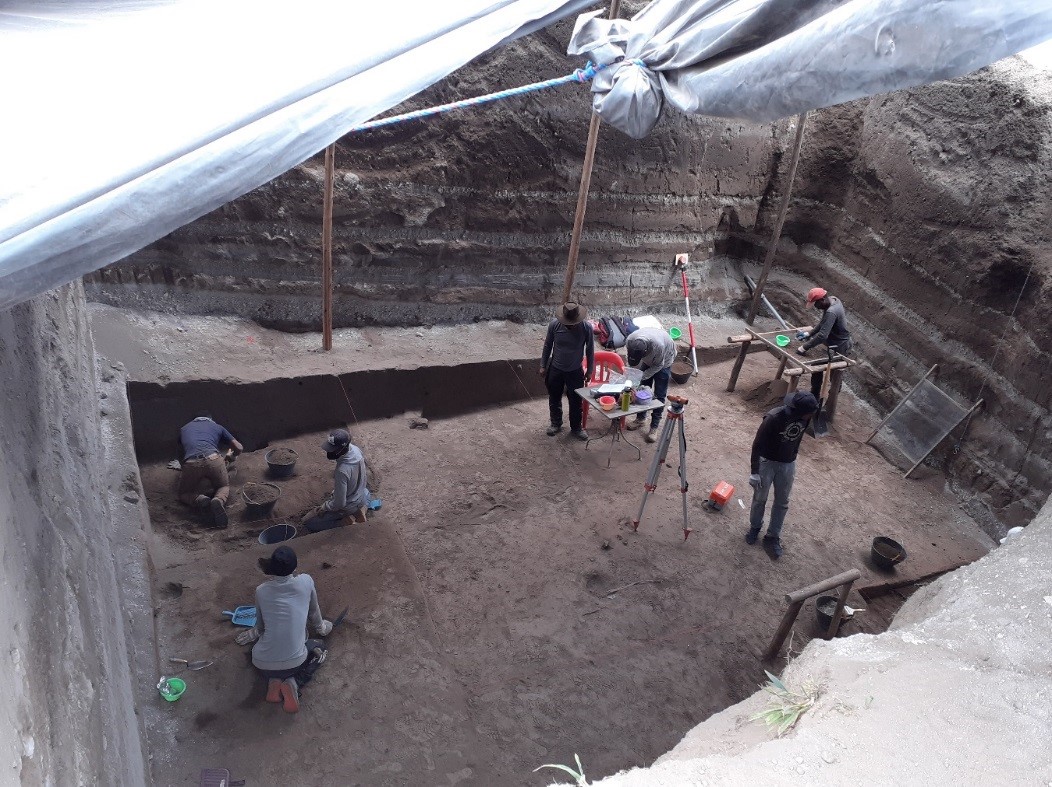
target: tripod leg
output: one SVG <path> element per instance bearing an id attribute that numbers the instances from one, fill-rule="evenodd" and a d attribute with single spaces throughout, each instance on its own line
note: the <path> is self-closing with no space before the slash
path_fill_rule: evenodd
<path id="1" fill-rule="evenodd" d="M 638 510 L 637 516 L 633 521 L 633 530 L 637 532 L 649 495 L 655 490 L 661 467 L 665 460 L 671 438 L 671 430 L 674 425 L 673 419 L 668 419 L 664 427 L 657 450 L 652 461 L 645 484 L 645 491 Z"/>
<path id="2" fill-rule="evenodd" d="M 679 419 L 679 447 L 680 461 L 678 475 L 679 473 L 682 497 L 684 542 L 688 538 L 693 529 L 689 525 L 687 501 L 687 494 L 689 486 L 687 478 L 686 449 L 686 442 L 683 419 Z"/>

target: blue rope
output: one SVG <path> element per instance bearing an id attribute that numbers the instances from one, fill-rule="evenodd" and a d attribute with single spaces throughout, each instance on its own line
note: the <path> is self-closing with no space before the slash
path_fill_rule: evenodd
<path id="1" fill-rule="evenodd" d="M 507 98 L 554 87 L 573 82 L 586 82 L 594 78 L 597 73 L 606 68 L 608 64 L 594 66 L 589 61 L 584 68 L 576 69 L 572 74 L 544 81 L 480 96 L 367 122 L 351 128 L 347 133 L 364 131 L 422 118 L 462 108 L 484 104 Z"/>

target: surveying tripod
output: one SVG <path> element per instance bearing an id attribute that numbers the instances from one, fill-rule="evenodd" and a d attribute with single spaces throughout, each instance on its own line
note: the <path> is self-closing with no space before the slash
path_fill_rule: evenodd
<path id="1" fill-rule="evenodd" d="M 688 398 L 672 395 L 667 397 L 670 404 L 666 413 L 667 418 L 644 486 L 645 490 L 637 516 L 633 521 L 633 530 L 637 531 L 650 494 L 655 491 L 660 471 L 666 460 L 673 433 L 678 425 L 679 459 L 678 475 L 680 480 L 680 490 L 682 494 L 684 542 L 693 530 L 689 526 L 687 506 L 687 497 L 688 485 L 686 474 L 686 441 L 683 423 L 684 408 L 689 402 Z"/>

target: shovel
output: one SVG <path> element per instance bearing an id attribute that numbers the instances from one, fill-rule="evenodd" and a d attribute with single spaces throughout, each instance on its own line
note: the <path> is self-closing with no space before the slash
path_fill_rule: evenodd
<path id="1" fill-rule="evenodd" d="M 173 663 L 183 664 L 187 670 L 192 671 L 200 670 L 214 663 L 210 660 L 201 660 L 189 661 L 184 659 L 174 658 L 170 658 L 169 661 Z"/>
<path id="2" fill-rule="evenodd" d="M 334 620 L 331 628 L 330 634 L 338 628 L 345 620 L 347 616 L 349 611 L 349 607 L 345 607 Z"/>

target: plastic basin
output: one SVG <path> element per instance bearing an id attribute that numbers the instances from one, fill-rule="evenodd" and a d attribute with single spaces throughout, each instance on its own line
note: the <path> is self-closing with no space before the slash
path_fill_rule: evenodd
<path id="1" fill-rule="evenodd" d="M 601 408 L 608 411 L 613 410 L 617 403 L 617 401 L 613 396 L 606 395 L 599 397 L 598 402 Z"/>
<path id="2" fill-rule="evenodd" d="M 673 327 L 668 330 L 669 336 L 674 340 L 679 340 L 682 336 L 682 332 L 678 327 Z"/>
<path id="3" fill-rule="evenodd" d="M 785 347 L 789 345 L 791 340 L 788 336 L 779 334 L 780 335 L 776 335 L 775 339 L 777 346 L 781 347 Z"/>
<path id="4" fill-rule="evenodd" d="M 281 543 L 293 539 L 296 535 L 297 531 L 294 526 L 287 524 L 277 524 L 266 528 L 260 534 L 258 538 L 259 543 L 263 545 L 271 545 Z"/>

